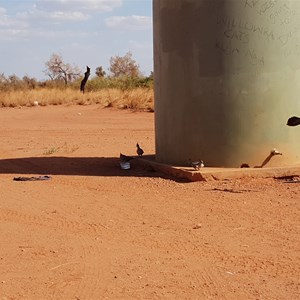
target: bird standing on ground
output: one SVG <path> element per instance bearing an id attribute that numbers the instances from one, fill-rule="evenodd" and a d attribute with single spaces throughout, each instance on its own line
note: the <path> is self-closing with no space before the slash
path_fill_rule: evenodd
<path id="1" fill-rule="evenodd" d="M 300 118 L 295 116 L 291 117 L 290 117 L 287 122 L 287 125 L 290 126 L 295 126 L 300 125 Z"/>
<path id="2" fill-rule="evenodd" d="M 142 148 L 141 149 L 138 143 L 136 145 L 137 149 L 136 154 L 137 152 L 138 156 L 142 156 L 144 152 Z"/>
<path id="3" fill-rule="evenodd" d="M 190 159 L 190 163 L 191 167 L 192 167 L 196 170 L 198 170 L 203 167 L 204 167 L 204 163 L 203 160 L 195 161 L 191 161 Z"/>

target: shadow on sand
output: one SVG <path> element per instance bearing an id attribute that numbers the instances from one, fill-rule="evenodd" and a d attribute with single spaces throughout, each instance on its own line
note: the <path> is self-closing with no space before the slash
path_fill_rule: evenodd
<path id="1" fill-rule="evenodd" d="M 133 159 L 131 162 L 131 170 L 121 170 L 119 163 L 119 158 L 113 157 L 29 157 L 27 158 L 0 159 L 0 174 L 23 174 L 54 175 L 62 175 L 85 176 L 103 176 L 136 177 L 158 177 L 175 180 L 174 179 L 160 172 L 155 171 L 150 167 L 146 167 L 139 164 L 137 159 Z"/>

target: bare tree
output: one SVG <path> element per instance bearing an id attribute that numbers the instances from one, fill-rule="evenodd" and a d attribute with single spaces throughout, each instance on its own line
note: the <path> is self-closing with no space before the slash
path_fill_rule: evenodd
<path id="1" fill-rule="evenodd" d="M 99 77 L 105 77 L 106 73 L 103 69 L 103 68 L 104 67 L 100 66 L 96 68 L 95 74 Z"/>
<path id="2" fill-rule="evenodd" d="M 0 84 L 7 83 L 8 81 L 8 79 L 6 78 L 4 73 L 0 73 Z"/>
<path id="3" fill-rule="evenodd" d="M 13 74 L 14 75 L 10 75 L 8 78 L 10 84 L 11 82 L 11 84 L 16 85 L 21 82 L 21 80 L 17 75 Z"/>
<path id="4" fill-rule="evenodd" d="M 132 53 L 131 52 L 127 52 L 124 56 L 114 56 L 110 58 L 110 66 L 109 70 L 111 73 L 113 77 L 126 76 L 132 77 L 136 77 L 140 76 L 141 72 L 140 74 L 139 66 L 136 62 L 132 57 Z"/>
<path id="5" fill-rule="evenodd" d="M 31 78 L 27 75 L 23 76 L 22 80 L 25 85 L 29 88 L 33 89 L 37 87 L 38 86 L 38 82 L 35 78 Z"/>
<path id="6" fill-rule="evenodd" d="M 48 76 L 49 76 L 51 80 L 58 80 L 62 79 L 66 85 L 70 82 L 76 79 L 81 76 L 79 68 L 77 66 L 73 66 L 68 63 L 64 62 L 61 55 L 57 54 L 52 54 L 49 60 L 45 64 L 47 68 L 44 72 Z"/>
<path id="7" fill-rule="evenodd" d="M 7 86 L 8 82 L 8 79 L 6 78 L 4 73 L 0 73 L 0 90 L 5 90 Z"/>

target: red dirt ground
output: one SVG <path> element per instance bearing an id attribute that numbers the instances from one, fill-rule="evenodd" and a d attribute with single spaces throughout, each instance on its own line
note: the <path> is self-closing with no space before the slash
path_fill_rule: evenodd
<path id="1" fill-rule="evenodd" d="M 154 133 L 153 114 L 99 108 L 99 106 L 56 106 L 15 109 L 0 108 L 1 137 L 0 142 L 0 176 L 1 182 L 0 201 L 0 300 L 21 299 L 71 299 L 75 300 L 122 299 L 277 299 L 300 300 L 300 246 L 299 241 L 300 183 L 289 183 L 273 179 L 251 179 L 189 183 L 176 181 L 161 174 L 145 169 L 133 163 L 131 170 L 120 170 L 118 157 L 120 152 L 135 156 L 135 146 L 138 141 L 147 154 L 154 154 Z M 19 182 L 13 181 L 13 177 L 51 175 L 51 180 Z"/>

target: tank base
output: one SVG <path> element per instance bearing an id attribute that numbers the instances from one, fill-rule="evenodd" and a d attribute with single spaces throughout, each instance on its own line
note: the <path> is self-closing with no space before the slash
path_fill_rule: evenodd
<path id="1" fill-rule="evenodd" d="M 193 182 L 198 181 L 228 180 L 232 179 L 255 178 L 266 178 L 285 179 L 289 182 L 300 182 L 300 164 L 281 167 L 263 167 L 241 168 L 225 168 L 205 167 L 195 170 L 191 167 L 182 167 L 174 166 L 157 162 L 154 157 L 150 157 L 144 158 L 138 158 L 137 160 L 140 165 L 149 167 L 154 170 L 159 171 L 175 179 L 180 180 L 184 180 Z M 293 179 L 299 177 L 299 181 Z"/>

